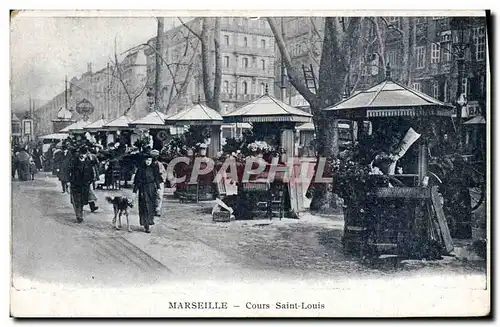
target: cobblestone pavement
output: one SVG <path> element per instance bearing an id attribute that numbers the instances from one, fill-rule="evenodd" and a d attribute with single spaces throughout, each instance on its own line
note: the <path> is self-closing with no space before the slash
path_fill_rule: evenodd
<path id="1" fill-rule="evenodd" d="M 111 228 L 112 206 L 104 202 L 105 195 L 131 195 L 131 189 L 114 190 L 97 190 L 99 210 L 96 214 L 85 213 L 85 222 L 75 227 L 106 237 L 121 237 L 154 259 L 148 259 L 152 265 L 159 263 L 166 267 L 177 278 L 223 279 L 229 277 L 237 279 L 241 276 L 248 278 L 290 278 L 303 279 L 352 277 L 361 278 L 384 277 L 402 277 L 451 274 L 486 276 L 486 266 L 483 260 L 468 260 L 452 257 L 446 257 L 442 260 L 434 261 L 424 261 L 416 260 L 397 262 L 392 261 L 376 265 L 364 263 L 358 258 L 352 257 L 343 253 L 341 243 L 343 220 L 342 215 L 321 217 L 305 213 L 298 219 L 286 219 L 234 221 L 227 223 L 212 223 L 211 211 L 214 202 L 180 203 L 170 195 L 166 195 L 161 218 L 156 218 L 156 224 L 149 235 L 144 233 L 138 223 L 137 207 L 132 208 L 130 218 L 134 232 L 128 234 L 125 229 L 118 231 Z M 68 195 L 57 194 L 56 178 L 39 176 L 40 180 L 24 187 L 46 193 L 45 203 L 59 203 L 50 197 L 63 198 Z M 68 198 L 66 203 L 60 204 L 56 214 L 46 217 L 64 225 L 74 225 L 72 209 Z"/>

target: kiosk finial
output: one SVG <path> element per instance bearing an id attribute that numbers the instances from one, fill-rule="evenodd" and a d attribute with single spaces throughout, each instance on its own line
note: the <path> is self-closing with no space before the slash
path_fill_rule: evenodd
<path id="1" fill-rule="evenodd" d="M 391 80 L 391 70 L 389 62 L 386 65 L 386 80 Z"/>

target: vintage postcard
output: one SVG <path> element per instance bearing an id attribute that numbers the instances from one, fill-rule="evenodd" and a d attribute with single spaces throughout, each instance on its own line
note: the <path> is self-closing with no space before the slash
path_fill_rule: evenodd
<path id="1" fill-rule="evenodd" d="M 490 315 L 490 145 L 490 23 L 488 11 L 310 11 L 306 12 L 224 11 L 66 11 L 16 10 L 10 12 L 11 178 L 11 317 L 477 317 Z"/>

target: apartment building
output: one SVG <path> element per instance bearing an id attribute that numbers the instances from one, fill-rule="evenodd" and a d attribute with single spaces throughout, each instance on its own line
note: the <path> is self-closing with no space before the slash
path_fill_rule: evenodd
<path id="1" fill-rule="evenodd" d="M 265 19 L 254 19 L 246 17 L 222 17 L 220 21 L 220 51 L 222 67 L 221 90 L 221 111 L 227 112 L 264 94 L 267 86 L 268 92 L 273 93 L 274 83 L 274 39 L 270 29 Z M 204 99 L 201 58 L 201 44 L 198 38 L 183 25 L 179 26 L 164 32 L 164 43 L 163 63 L 161 81 L 160 110 L 171 113 Z M 146 51 L 148 80 L 152 84 L 154 80 L 155 68 L 155 37 L 149 41 L 150 49 Z M 214 69 L 215 55 L 214 42 L 210 42 L 209 46 L 210 56 L 209 60 L 211 80 L 213 82 L 215 75 Z M 202 18 L 197 18 L 185 23 L 193 32 L 200 34 L 202 26 Z M 214 31 L 210 30 L 209 40 L 213 40 Z"/>

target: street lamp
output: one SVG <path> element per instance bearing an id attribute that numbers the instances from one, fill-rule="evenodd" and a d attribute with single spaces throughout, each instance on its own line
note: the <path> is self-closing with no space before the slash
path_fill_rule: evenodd
<path id="1" fill-rule="evenodd" d="M 149 88 L 147 94 L 146 92 L 147 98 L 147 99 L 149 111 L 152 111 L 152 108 L 155 101 L 155 95 L 152 89 L 153 88 Z"/>
<path id="2" fill-rule="evenodd" d="M 467 99 L 462 96 L 462 81 L 465 71 L 465 56 L 466 50 L 470 45 L 465 39 L 465 31 L 471 29 L 471 18 L 467 17 L 453 17 L 450 21 L 450 27 L 452 34 L 452 39 L 457 65 L 457 84 L 456 97 L 457 119 L 457 129 L 460 146 L 462 143 L 462 135 L 461 131 L 462 117 L 462 109 L 467 103 Z"/>

